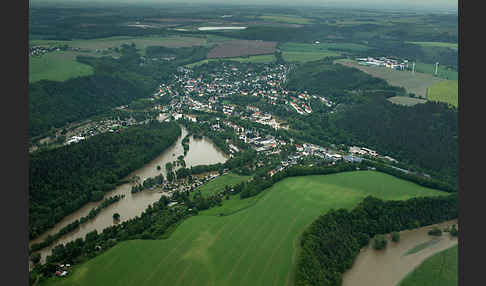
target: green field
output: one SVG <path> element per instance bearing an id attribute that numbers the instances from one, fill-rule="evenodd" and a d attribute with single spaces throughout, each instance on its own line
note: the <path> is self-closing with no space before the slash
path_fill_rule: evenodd
<path id="1" fill-rule="evenodd" d="M 269 54 L 265 55 L 258 55 L 246 57 L 221 58 L 219 59 L 213 58 L 215 59 L 206 59 L 193 63 L 185 65 L 185 67 L 190 68 L 196 67 L 209 62 L 228 61 L 237 61 L 243 63 L 267 63 L 274 62 L 276 59 L 274 55 L 275 54 Z"/>
<path id="2" fill-rule="evenodd" d="M 205 184 L 199 187 L 194 191 L 196 191 L 200 190 L 202 195 L 205 197 L 223 190 L 226 185 L 235 185 L 241 182 L 246 181 L 252 177 L 248 176 L 243 176 L 233 173 L 228 173 L 217 177 L 208 183 Z"/>
<path id="3" fill-rule="evenodd" d="M 449 69 L 445 67 L 439 63 L 437 75 L 439 78 L 453 80 L 458 80 L 458 72 L 455 70 Z M 435 71 L 435 64 L 428 64 L 420 62 L 416 62 L 415 69 L 416 72 L 430 75 L 434 75 Z"/>
<path id="4" fill-rule="evenodd" d="M 458 247 L 457 245 L 438 253 L 427 259 L 417 268 L 406 276 L 397 286 L 454 286 L 458 285 Z"/>
<path id="5" fill-rule="evenodd" d="M 283 59 L 287 62 L 302 62 L 300 63 L 311 61 L 319 60 L 328 57 L 338 56 L 340 54 L 339 53 L 331 51 L 325 52 L 287 52 L 283 51 L 282 54 Z"/>
<path id="6" fill-rule="evenodd" d="M 140 240 L 124 241 L 95 258 L 74 267 L 67 278 L 49 278 L 43 285 L 184 285 L 292 285 L 298 250 L 300 235 L 305 228 L 320 215 L 331 209 L 344 208 L 351 209 L 367 195 L 373 195 L 379 198 L 401 200 L 419 196 L 441 195 L 446 193 L 426 188 L 376 171 L 361 171 L 334 174 L 287 178 L 279 182 L 262 193 L 259 199 L 252 206 L 228 216 L 214 216 L 211 210 L 202 212 L 198 215 L 185 220 L 167 240 Z M 238 200 L 242 204 L 247 204 L 246 200 Z"/>
<path id="7" fill-rule="evenodd" d="M 444 80 L 433 85 L 428 88 L 427 93 L 427 99 L 431 101 L 438 101 L 447 103 L 453 106 L 458 107 L 458 80 Z"/>
<path id="8" fill-rule="evenodd" d="M 458 50 L 458 43 L 440 42 L 406 42 L 409 43 L 419 45 L 425 47 L 443 47 L 450 48 L 454 50 Z"/>
<path id="9" fill-rule="evenodd" d="M 408 106 L 412 106 L 421 103 L 425 103 L 426 101 L 425 99 L 415 98 L 404 96 L 395 96 L 393 97 L 387 98 L 387 100 L 395 104 L 403 105 Z"/>
<path id="10" fill-rule="evenodd" d="M 74 77 L 90 75 L 94 72 L 92 67 L 76 61 L 76 55 L 81 55 L 81 53 L 58 51 L 54 52 L 51 52 L 41 56 L 29 56 L 29 83 L 32 83 L 41 80 L 63 81 Z"/>
<path id="11" fill-rule="evenodd" d="M 119 47 L 123 44 L 129 44 L 134 43 L 140 51 L 142 55 L 145 55 L 145 48 L 149 46 L 163 46 L 171 48 L 206 45 L 208 44 L 208 40 L 202 37 L 178 36 L 152 36 L 136 37 L 118 36 L 114 37 L 82 40 L 63 41 L 43 40 L 34 40 L 30 41 L 30 46 L 53 46 L 66 44 L 74 48 L 79 48 L 83 50 L 95 51 L 97 49 L 101 50 L 111 48 L 115 48 Z M 212 42 L 217 42 L 217 39 L 213 37 Z"/>

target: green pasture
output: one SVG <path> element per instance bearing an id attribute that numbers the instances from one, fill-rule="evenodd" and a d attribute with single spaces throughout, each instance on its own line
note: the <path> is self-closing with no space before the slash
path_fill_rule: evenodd
<path id="1" fill-rule="evenodd" d="M 445 80 L 437 83 L 429 87 L 427 91 L 427 99 L 431 101 L 438 101 L 447 103 L 453 106 L 458 107 L 458 80 Z"/>
<path id="2" fill-rule="evenodd" d="M 241 182 L 246 181 L 252 177 L 248 176 L 242 176 L 231 172 L 220 176 L 219 176 L 209 182 L 197 188 L 195 191 L 201 191 L 201 194 L 205 197 L 216 193 L 220 191 L 224 190 L 226 185 L 233 186 Z"/>
<path id="3" fill-rule="evenodd" d="M 71 52 L 57 51 L 55 52 L 50 52 L 40 56 L 29 56 L 29 83 L 32 83 L 41 80 L 64 81 L 70 78 L 81 76 L 86 76 L 92 74 L 95 70 L 90 66 L 76 61 L 76 55 L 82 55 L 81 53 Z"/>
<path id="4" fill-rule="evenodd" d="M 458 80 L 458 72 L 455 70 L 448 68 L 444 66 L 439 63 L 439 65 L 437 69 L 437 77 L 444 79 L 454 80 Z M 435 76 L 435 64 L 429 64 L 420 62 L 416 62 L 415 67 L 415 72 L 422 73 L 430 75 Z M 409 68 L 411 68 L 411 66 L 409 63 Z"/>
<path id="5" fill-rule="evenodd" d="M 134 240 L 122 242 L 97 257 L 79 265 L 75 265 L 67 278 L 50 278 L 40 285 L 134 285 L 138 286 L 153 285 L 293 285 L 294 274 L 301 232 L 316 218 L 331 209 L 344 208 L 351 209 L 367 195 L 371 195 L 388 200 L 402 200 L 419 196 L 433 196 L 445 193 L 427 188 L 375 171 L 358 171 L 326 175 L 320 175 L 288 178 L 277 183 L 262 193 L 254 204 L 231 215 L 223 216 L 216 216 L 208 210 L 186 220 L 166 240 Z M 238 200 L 242 204 L 247 204 L 246 200 Z"/>
<path id="6" fill-rule="evenodd" d="M 457 245 L 440 252 L 427 259 L 418 267 L 404 278 L 397 286 L 454 286 L 458 285 L 458 247 Z"/>
<path id="7" fill-rule="evenodd" d="M 283 51 L 292 52 L 317 52 L 324 51 L 328 53 L 329 49 L 346 51 L 355 51 L 359 52 L 368 50 L 368 47 L 364 45 L 352 43 L 321 43 L 317 44 L 313 43 L 312 44 L 308 43 L 301 43 L 287 42 L 279 45 L 279 49 Z"/>
<path id="8" fill-rule="evenodd" d="M 301 63 L 311 61 L 320 60 L 325 58 L 328 57 L 338 56 L 340 54 L 339 53 L 331 51 L 323 52 L 287 52 L 283 51 L 282 54 L 283 59 L 287 62 L 299 62 Z"/>

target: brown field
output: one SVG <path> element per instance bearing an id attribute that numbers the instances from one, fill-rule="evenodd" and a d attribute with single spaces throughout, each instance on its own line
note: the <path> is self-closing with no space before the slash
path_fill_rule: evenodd
<path id="1" fill-rule="evenodd" d="M 427 101 L 424 99 L 414 98 L 403 96 L 395 96 L 387 99 L 389 101 L 395 104 L 403 105 L 408 106 L 413 106 L 413 105 L 421 103 L 425 103 Z"/>
<path id="2" fill-rule="evenodd" d="M 236 40 L 228 42 L 219 44 L 212 49 L 208 53 L 208 58 L 216 58 L 239 57 L 243 56 L 254 55 L 267 54 L 274 53 L 276 48 L 277 42 L 273 42 L 258 40 L 250 41 L 252 40 Z"/>
<path id="3" fill-rule="evenodd" d="M 409 71 L 404 71 L 394 70 L 389 68 L 381 67 L 366 66 L 360 65 L 355 61 L 347 59 L 343 59 L 341 60 L 336 60 L 335 63 L 339 63 L 347 66 L 357 68 L 375 77 L 381 78 L 387 81 L 389 85 L 395 86 L 404 87 L 408 93 L 413 93 L 418 96 L 426 98 L 427 90 L 428 87 L 442 80 L 442 79 L 432 76 L 434 75 L 416 72 L 413 74 Z"/>

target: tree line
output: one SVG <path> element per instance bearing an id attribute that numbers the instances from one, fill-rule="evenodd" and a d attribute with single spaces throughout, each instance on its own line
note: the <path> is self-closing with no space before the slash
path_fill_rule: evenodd
<path id="1" fill-rule="evenodd" d="M 131 172 L 141 167 L 175 142 L 181 133 L 180 126 L 173 122 L 163 123 L 152 121 L 147 124 L 129 127 L 118 132 L 99 134 L 77 143 L 50 150 L 36 152 L 29 154 L 29 239 L 36 237 L 59 221 L 65 216 L 75 211 L 88 202 L 99 200 L 105 192 L 114 189 L 121 180 Z"/>
<path id="2" fill-rule="evenodd" d="M 457 218 L 458 214 L 457 193 L 447 196 L 415 198 L 404 201 L 385 201 L 369 196 L 364 199 L 360 204 L 351 211 L 344 209 L 332 210 L 321 216 L 316 220 L 304 231 L 300 243 L 301 248 L 297 264 L 296 285 L 301 286 L 319 285 L 338 286 L 342 284 L 342 274 L 351 267 L 361 248 L 367 245 L 370 239 L 376 235 L 409 229 L 421 227 Z"/>

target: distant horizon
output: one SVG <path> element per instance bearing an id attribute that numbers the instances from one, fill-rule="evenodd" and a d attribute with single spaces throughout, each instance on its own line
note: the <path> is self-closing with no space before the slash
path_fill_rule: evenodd
<path id="1" fill-rule="evenodd" d="M 429 0 L 425 1 L 411 0 L 390 0 L 386 1 L 380 0 L 353 0 L 331 1 L 305 0 L 301 0 L 298 5 L 293 2 L 284 0 L 280 1 L 276 0 L 266 0 L 262 1 L 254 0 L 250 0 L 242 2 L 241 0 L 186 0 L 180 1 L 166 0 L 85 0 L 29 0 L 29 5 L 45 5 L 54 4 L 63 6 L 76 7 L 98 5 L 115 6 L 121 5 L 146 6 L 154 6 L 158 7 L 162 6 L 209 5 L 220 5 L 224 7 L 237 6 L 261 6 L 276 7 L 299 8 L 317 7 L 322 8 L 351 8 L 355 9 L 388 10 L 418 11 L 429 12 L 434 11 L 441 12 L 458 12 L 458 2 L 455 0 Z"/>

